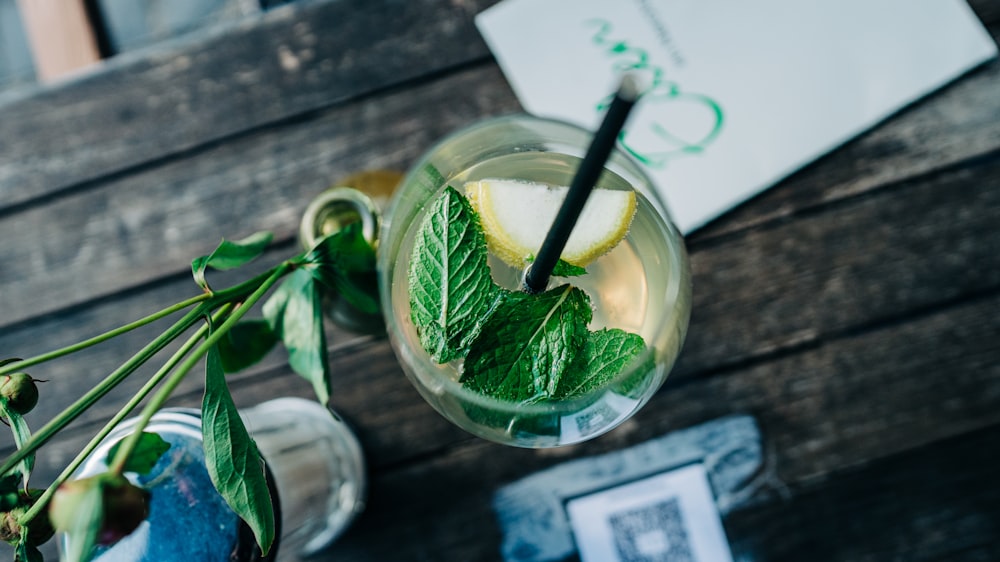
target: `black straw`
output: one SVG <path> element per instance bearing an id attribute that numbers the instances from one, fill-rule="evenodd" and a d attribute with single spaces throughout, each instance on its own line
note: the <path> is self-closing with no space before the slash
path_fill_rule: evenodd
<path id="1" fill-rule="evenodd" d="M 569 188 L 566 196 L 554 220 L 534 261 L 526 272 L 524 283 L 527 292 L 536 293 L 544 291 L 553 270 L 558 261 L 589 196 L 601 174 L 625 122 L 639 95 L 639 89 L 634 79 L 629 75 L 624 76 L 609 108 L 589 147 Z"/>

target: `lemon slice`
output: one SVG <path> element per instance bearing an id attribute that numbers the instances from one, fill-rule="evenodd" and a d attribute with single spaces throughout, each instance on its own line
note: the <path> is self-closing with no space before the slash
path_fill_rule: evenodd
<path id="1" fill-rule="evenodd" d="M 508 264 L 519 268 L 538 252 L 568 191 L 568 187 L 501 179 L 486 179 L 465 183 L 466 195 L 479 214 L 490 250 Z M 602 189 L 596 188 L 590 195 L 561 256 L 564 261 L 577 266 L 585 266 L 612 249 L 622 240 L 628 231 L 636 206 L 635 191 Z"/>

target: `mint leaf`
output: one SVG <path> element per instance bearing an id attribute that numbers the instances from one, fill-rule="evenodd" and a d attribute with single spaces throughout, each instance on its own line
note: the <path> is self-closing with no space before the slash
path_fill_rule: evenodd
<path id="1" fill-rule="evenodd" d="M 503 292 L 492 280 L 488 264 L 485 238 L 476 213 L 463 195 L 451 187 L 446 187 L 422 221 L 413 248 L 408 279 L 411 315 L 422 345 L 435 362 L 444 363 L 464 356 L 492 311 L 501 299 Z"/>
<path id="2" fill-rule="evenodd" d="M 213 485 L 233 511 L 250 527 L 263 553 L 267 554 L 275 539 L 275 517 L 265 474 L 264 463 L 236 408 L 226 382 L 217 347 L 212 345 L 206 357 L 205 391 L 202 406 L 202 430 L 206 467 Z"/>
<path id="3" fill-rule="evenodd" d="M 573 365 L 561 379 L 555 393 L 555 398 L 562 398 L 585 394 L 606 384 L 620 374 L 631 361 L 642 354 L 647 347 L 641 336 L 618 329 L 604 329 L 599 331 L 589 333 Z"/>
<path id="4" fill-rule="evenodd" d="M 587 326 L 592 316 L 589 299 L 583 291 L 570 285 L 563 285 L 537 295 L 511 293 L 501 302 L 472 345 L 465 362 L 461 382 L 472 389 L 499 399 L 518 402 L 549 398 L 553 396 L 568 366 L 575 357 L 587 334 Z"/>
<path id="5" fill-rule="evenodd" d="M 148 474 L 155 466 L 163 454 L 172 446 L 156 433 L 143 431 L 135 448 L 128 457 L 124 468 L 125 472 L 135 472 L 141 474 Z M 118 451 L 124 440 L 116 443 L 107 453 L 107 458 L 111 459 L 116 457 Z"/>
<path id="6" fill-rule="evenodd" d="M 551 273 L 551 276 L 566 277 L 580 276 L 587 273 L 585 268 L 583 267 L 571 264 L 559 258 Z M 525 261 L 530 264 L 534 262 L 535 256 L 530 254 Z"/>
<path id="7" fill-rule="evenodd" d="M 571 264 L 561 259 L 557 261 L 557 262 L 551 274 L 552 276 L 563 277 L 581 276 L 587 273 L 585 268 L 583 267 Z"/>
<path id="8" fill-rule="evenodd" d="M 202 256 L 192 261 L 192 273 L 197 284 L 204 289 L 209 289 L 205 276 L 206 268 L 211 267 L 217 270 L 227 270 L 241 266 L 260 256 L 273 237 L 271 232 L 261 231 L 239 241 L 231 241 L 223 239 L 213 252 L 206 256 Z"/>

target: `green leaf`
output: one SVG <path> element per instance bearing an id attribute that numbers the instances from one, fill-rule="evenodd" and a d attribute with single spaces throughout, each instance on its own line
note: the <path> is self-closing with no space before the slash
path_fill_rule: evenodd
<path id="1" fill-rule="evenodd" d="M 352 223 L 341 230 L 320 240 L 317 244 L 307 255 L 305 268 L 321 283 L 329 290 L 344 297 L 356 308 L 365 313 L 376 314 L 380 311 L 375 263 L 375 252 L 364 237 L 361 223 Z"/>
<path id="2" fill-rule="evenodd" d="M 425 189 L 429 189 L 435 191 L 445 184 L 446 180 L 437 168 L 432 164 L 428 163 L 416 171 L 414 183 L 422 185 Z"/>
<path id="3" fill-rule="evenodd" d="M 158 434 L 150 432 L 142 432 L 138 442 L 127 459 L 123 471 L 144 474 L 148 474 L 155 466 L 162 455 L 170 448 L 170 444 L 164 440 Z M 125 440 L 117 442 L 108 452 L 108 458 L 115 458 L 119 448 Z"/>
<path id="4" fill-rule="evenodd" d="M 555 397 L 561 398 L 585 394 L 606 385 L 616 377 L 636 358 L 644 353 L 647 347 L 641 336 L 618 329 L 604 329 L 599 331 L 589 333 L 580 352 L 577 356 L 572 366 L 563 377 L 556 390 Z"/>
<path id="5" fill-rule="evenodd" d="M 21 498 L 22 476 L 20 472 L 11 472 L 0 477 L 0 512 L 6 512 L 20 503 Z"/>
<path id="6" fill-rule="evenodd" d="M 581 276 L 587 273 L 585 268 L 583 267 L 571 264 L 561 259 L 557 261 L 557 262 L 551 274 L 552 276 L 563 277 Z"/>
<path id="7" fill-rule="evenodd" d="M 324 405 L 328 404 L 330 396 L 329 369 L 326 352 L 326 343 L 321 302 L 314 279 L 308 271 L 297 269 L 283 282 L 263 306 L 263 313 L 275 335 L 281 339 L 289 355 L 289 364 L 294 371 L 311 382 L 318 399 Z"/>
<path id="8" fill-rule="evenodd" d="M 202 410 L 202 430 L 206 464 L 211 479 L 215 487 L 233 511 L 243 519 L 253 532 L 262 552 L 266 554 L 270 550 L 275 538 L 275 523 L 274 512 L 266 479 L 263 461 L 255 443 L 247 431 L 238 413 L 227 386 L 218 351 L 214 345 L 206 357 L 206 379 Z"/>
<path id="9" fill-rule="evenodd" d="M 9 409 L 5 398 L 0 397 L 0 415 L 8 421 L 11 429 L 16 447 L 20 449 L 30 439 L 31 435 L 30 429 L 22 415 Z M 17 471 L 21 474 L 22 485 L 24 489 L 27 489 L 31 472 L 34 466 L 35 458 L 35 454 L 31 453 L 24 458 L 18 465 Z"/>
<path id="10" fill-rule="evenodd" d="M 586 337 L 588 324 L 592 316 L 589 299 L 583 291 L 570 285 L 563 285 L 540 294 L 512 293 L 497 308 L 472 346 L 465 361 L 461 382 L 472 389 L 499 399 L 518 402 L 545 399 L 553 396 L 565 371 L 574 358 Z"/>
<path id="11" fill-rule="evenodd" d="M 258 362 L 272 349 L 279 339 L 265 319 L 256 319 L 254 320 L 243 320 L 232 327 L 218 343 L 223 370 L 227 373 L 237 372 Z"/>
<path id="12" fill-rule="evenodd" d="M 417 330 L 422 345 L 435 362 L 445 363 L 465 355 L 491 313 L 502 299 L 503 291 L 491 280 L 485 238 L 477 216 L 465 197 L 452 188 L 447 187 L 424 218 L 418 231 L 411 259 L 408 282 L 412 320 Z"/>
<path id="13" fill-rule="evenodd" d="M 27 538 L 27 532 L 24 532 L 17 544 L 14 558 L 15 562 L 44 562 L 44 558 L 40 551 L 33 545 L 28 543 Z"/>
<path id="14" fill-rule="evenodd" d="M 192 273 L 197 284 L 204 289 L 208 290 L 208 285 L 204 275 L 208 266 L 218 270 L 227 270 L 241 266 L 260 256 L 273 237 L 271 232 L 261 231 L 239 241 L 231 241 L 224 239 L 221 242 L 211 254 L 199 257 L 192 261 Z"/>
<path id="15" fill-rule="evenodd" d="M 95 480 L 93 485 L 88 487 L 81 494 L 80 500 L 74 512 L 77 516 L 67 532 L 67 543 L 69 547 L 66 557 L 67 562 L 87 562 L 92 555 L 96 540 L 104 519 L 104 496 L 103 481 Z"/>
<path id="16" fill-rule="evenodd" d="M 571 264 L 559 258 L 551 273 L 551 276 L 566 277 L 580 276 L 587 273 L 585 268 Z M 535 256 L 530 254 L 525 261 L 530 264 L 534 262 Z"/>
<path id="17" fill-rule="evenodd" d="M 319 240 L 304 258 L 305 263 L 320 266 L 333 266 L 343 271 L 352 272 L 369 271 L 375 269 L 375 252 L 364 237 L 363 226 L 359 221 L 345 226 L 340 230 Z"/>

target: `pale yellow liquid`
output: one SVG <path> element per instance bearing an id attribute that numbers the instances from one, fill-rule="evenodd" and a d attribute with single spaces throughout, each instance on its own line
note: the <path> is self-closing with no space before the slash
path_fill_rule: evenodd
<path id="1" fill-rule="evenodd" d="M 590 298 L 595 313 L 588 329 L 617 328 L 641 335 L 648 345 L 656 347 L 657 363 L 672 364 L 680 342 L 664 342 L 664 334 L 682 332 L 683 326 L 663 326 L 668 309 L 672 309 L 677 298 L 687 298 L 687 291 L 668 286 L 671 282 L 677 285 L 676 272 L 671 276 L 671 268 L 679 268 L 682 259 L 667 242 L 669 228 L 647 199 L 637 192 L 637 209 L 627 237 L 607 254 L 588 265 L 586 275 L 567 278 L 552 277 L 550 287 L 566 283 L 582 288 Z M 500 156 L 480 163 L 448 179 L 447 183 L 462 192 L 465 182 L 491 178 L 499 178 L 569 186 L 579 159 L 561 154 L 533 152 Z M 417 215 L 402 242 L 393 273 L 392 302 L 406 338 L 413 349 L 422 349 L 410 318 L 407 278 L 414 241 L 421 222 L 436 198 L 435 194 Z M 491 255 L 489 263 L 494 280 L 506 289 L 516 290 L 520 288 L 524 272 Z M 596 187 L 606 189 L 632 189 L 625 179 L 606 171 Z M 461 360 L 439 367 L 454 380 L 460 378 Z M 587 228 L 587 224 L 578 224 L 575 228 Z M 686 277 L 679 282 L 687 283 Z"/>

